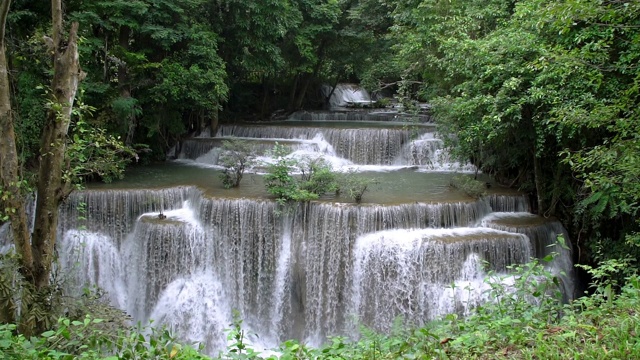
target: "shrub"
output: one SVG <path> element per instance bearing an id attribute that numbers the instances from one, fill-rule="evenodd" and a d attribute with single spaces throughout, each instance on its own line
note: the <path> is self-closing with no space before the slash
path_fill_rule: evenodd
<path id="1" fill-rule="evenodd" d="M 12 324 L 0 324 L 0 357 L 7 360 L 44 359 L 58 359 L 62 360 L 81 359 L 91 360 L 96 359 L 112 360 L 123 359 L 144 359 L 203 360 L 211 358 L 201 354 L 193 347 L 179 344 L 170 332 L 164 329 L 157 330 L 152 328 L 122 329 L 112 333 L 100 330 L 97 326 L 105 322 L 101 320 L 87 317 L 80 321 L 74 321 L 62 317 L 54 329 L 43 333 L 39 336 L 28 339 L 20 334 L 16 334 L 16 326 Z"/>
<path id="2" fill-rule="evenodd" d="M 338 191 L 346 193 L 346 195 L 357 203 L 361 203 L 364 193 L 370 190 L 371 186 L 377 182 L 377 180 L 373 178 L 367 178 L 362 176 L 358 176 L 354 171 L 351 171 L 343 175 L 340 181 L 340 185 Z"/>
<path id="3" fill-rule="evenodd" d="M 391 99 L 386 97 L 384 97 L 377 100 L 374 105 L 375 108 L 385 108 L 391 105 Z"/>
<path id="4" fill-rule="evenodd" d="M 480 181 L 476 180 L 469 176 L 465 175 L 457 175 L 452 178 L 450 182 L 450 186 L 464 192 L 468 195 L 474 198 L 480 198 L 486 194 L 486 184 Z"/>
<path id="5" fill-rule="evenodd" d="M 220 175 L 224 187 L 227 188 L 238 187 L 242 179 L 245 170 L 251 163 L 252 150 L 249 143 L 245 141 L 237 139 L 233 139 L 223 141 L 222 146 L 222 152 L 219 161 L 220 165 L 224 166 L 224 170 Z"/>
<path id="6" fill-rule="evenodd" d="M 337 178 L 330 165 L 322 158 L 317 158 L 315 159 L 307 159 L 304 161 L 299 163 L 301 174 L 300 181 L 300 188 L 316 194 L 321 195 L 330 192 L 335 192 L 338 187 Z"/>
<path id="7" fill-rule="evenodd" d="M 292 201 L 301 201 L 303 202 L 318 199 L 323 194 L 329 191 L 334 191 L 337 187 L 334 175 L 330 166 L 322 159 L 308 160 L 301 161 L 287 157 L 287 150 L 283 145 L 276 144 L 271 154 L 276 157 L 276 162 L 272 164 L 267 164 L 267 173 L 265 176 L 265 185 L 269 193 L 275 196 L 278 202 L 282 204 Z M 298 171 L 302 174 L 298 176 L 293 174 Z"/>

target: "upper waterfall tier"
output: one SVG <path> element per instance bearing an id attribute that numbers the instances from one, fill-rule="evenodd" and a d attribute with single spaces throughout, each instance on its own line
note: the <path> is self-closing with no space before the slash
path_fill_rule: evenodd
<path id="1" fill-rule="evenodd" d="M 220 126 L 214 138 L 202 137 L 184 140 L 178 148 L 175 155 L 177 159 L 192 160 L 197 164 L 214 166 L 219 165 L 219 157 L 223 150 L 221 146 L 223 141 L 233 138 L 244 141 L 252 148 L 254 156 L 269 157 L 269 151 L 278 143 L 290 149 L 292 157 L 324 158 L 336 168 L 370 166 L 394 167 L 414 166 L 427 171 L 475 171 L 474 165 L 460 163 L 450 157 L 441 140 L 434 137 L 434 126 L 418 125 L 410 123 L 370 122 L 353 123 L 284 121 L 276 123 L 225 125 Z"/>
<path id="2" fill-rule="evenodd" d="M 408 143 L 411 139 L 412 131 L 408 129 L 398 128 L 340 128 L 275 126 L 259 126 L 229 125 L 220 127 L 216 136 L 227 136 L 280 139 L 303 139 L 310 140 L 315 138 L 319 135 L 332 147 L 336 155 L 358 164 L 385 165 L 391 165 L 401 153 L 404 144 Z M 418 128 L 416 132 L 425 132 L 426 128 Z"/>
<path id="3" fill-rule="evenodd" d="M 318 121 L 371 121 L 394 122 L 398 121 L 416 123 L 431 123 L 431 117 L 426 114 L 408 114 L 400 112 L 394 109 L 371 109 L 373 110 L 343 111 L 299 111 L 292 114 L 289 118 L 291 120 Z"/>

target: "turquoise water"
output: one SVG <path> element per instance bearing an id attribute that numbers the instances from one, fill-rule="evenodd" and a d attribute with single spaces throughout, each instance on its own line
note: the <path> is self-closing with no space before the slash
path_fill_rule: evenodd
<path id="1" fill-rule="evenodd" d="M 125 178 L 108 184 L 89 184 L 88 189 L 155 189 L 180 186 L 198 186 L 207 196 L 225 198 L 247 198 L 266 199 L 271 197 L 265 190 L 262 175 L 252 174 L 245 174 L 239 187 L 225 190 L 219 177 L 221 171 L 217 169 L 195 166 L 173 162 L 133 168 L 126 172 Z M 460 191 L 449 186 L 450 180 L 454 173 L 435 173 L 419 172 L 412 169 L 401 169 L 393 171 L 378 172 L 374 171 L 349 174 L 349 176 L 365 177 L 375 180 L 363 197 L 363 203 L 394 204 L 417 202 L 446 202 L 469 201 L 475 200 Z M 325 201 L 354 202 L 345 195 L 327 194 L 321 200 Z"/>

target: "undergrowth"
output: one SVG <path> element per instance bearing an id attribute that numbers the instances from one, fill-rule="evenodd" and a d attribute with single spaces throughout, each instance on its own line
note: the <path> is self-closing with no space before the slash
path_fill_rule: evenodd
<path id="1" fill-rule="evenodd" d="M 399 328 L 386 335 L 363 329 L 358 340 L 350 340 L 345 337 L 332 337 L 323 347 L 313 348 L 294 340 L 285 341 L 276 351 L 279 355 L 262 356 L 245 341 L 241 321 L 236 317 L 228 332 L 228 348 L 214 358 L 222 359 L 447 359 L 631 359 L 640 357 L 640 276 L 630 276 L 618 292 L 612 292 L 607 280 L 601 278 L 591 295 L 582 297 L 569 304 L 562 303 L 558 288 L 560 284 L 557 276 L 546 269 L 542 261 L 535 260 L 527 264 L 513 266 L 510 275 L 491 274 L 487 280 L 489 302 L 475 308 L 470 316 L 464 317 L 452 314 L 419 328 Z M 0 325 L 0 358 L 11 359 L 211 359 L 189 346 L 179 345 L 170 333 L 164 330 L 136 329 L 124 329 L 115 333 L 107 334 L 95 327 L 101 320 L 88 317 L 81 321 L 60 320 L 56 328 L 32 339 L 16 334 L 16 327 L 10 324 Z M 594 274 L 602 273 L 603 269 L 589 269 Z"/>

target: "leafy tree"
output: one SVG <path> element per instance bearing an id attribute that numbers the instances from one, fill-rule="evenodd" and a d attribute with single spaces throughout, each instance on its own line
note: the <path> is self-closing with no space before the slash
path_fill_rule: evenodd
<path id="1" fill-rule="evenodd" d="M 276 143 L 272 153 L 276 158 L 276 162 L 267 165 L 267 173 L 264 178 L 266 188 L 269 193 L 275 196 L 277 201 L 281 204 L 293 201 L 299 201 L 303 202 L 317 199 L 322 195 L 328 192 L 335 192 L 338 186 L 336 182 L 336 176 L 332 171 L 330 165 L 321 159 L 311 159 L 299 160 L 292 158 L 286 156 L 288 152 L 287 148 Z M 294 172 L 301 172 L 301 175 L 296 176 Z"/>
<path id="2" fill-rule="evenodd" d="M 245 141 L 237 139 L 223 141 L 222 147 L 222 151 L 219 162 L 225 168 L 220 176 L 225 188 L 230 188 L 239 186 L 246 168 L 251 162 L 251 158 L 252 150 L 250 144 Z"/>
<path id="3" fill-rule="evenodd" d="M 439 126 L 457 155 L 472 162 L 504 183 L 529 192 L 536 198 L 537 210 L 541 215 L 560 215 L 567 225 L 573 225 L 573 238 L 586 238 L 591 246 L 591 255 L 599 259 L 637 253 L 637 191 L 634 187 L 638 175 L 637 152 L 638 55 L 640 9 L 635 2 L 555 2 L 543 0 L 503 1 L 398 1 L 394 11 L 394 37 L 399 45 L 395 46 L 397 67 L 406 69 L 404 78 L 421 86 L 412 88 L 420 96 L 432 102 Z"/>
<path id="4" fill-rule="evenodd" d="M 360 204 L 362 200 L 365 193 L 371 190 L 371 185 L 377 183 L 377 180 L 374 178 L 363 177 L 358 175 L 353 171 L 351 171 L 343 175 L 339 181 L 339 191 L 345 193 L 353 200 L 358 204 Z"/>
<path id="5" fill-rule="evenodd" d="M 110 176 L 111 171 L 88 165 L 86 142 L 80 145 L 81 141 L 102 141 L 108 138 L 95 137 L 91 140 L 77 136 L 74 144 L 84 148 L 73 153 L 74 146 L 69 147 L 68 132 L 73 122 L 75 100 L 79 82 L 86 76 L 80 68 L 78 50 L 78 23 L 72 23 L 66 37 L 61 0 L 51 0 L 52 24 L 52 38 L 46 38 L 53 61 L 53 76 L 47 102 L 48 109 L 40 145 L 40 157 L 36 188 L 37 198 L 32 232 L 29 228 L 26 211 L 25 186 L 16 146 L 15 118 L 12 112 L 5 39 L 5 27 L 11 1 L 3 1 L 0 8 L 0 128 L 3 140 L 0 144 L 0 208 L 11 224 L 12 236 L 18 257 L 20 277 L 24 279 L 25 290 L 20 298 L 20 331 L 27 336 L 48 328 L 48 309 L 53 296 L 50 284 L 58 222 L 58 206 L 73 188 L 74 173 L 82 171 L 86 174 L 96 171 L 102 176 Z M 2 312 L 3 320 L 12 322 L 14 305 L 8 302 Z M 110 138 L 111 144 L 90 143 L 97 148 L 104 144 L 112 150 L 125 149 L 116 141 Z M 121 166 L 116 171 L 121 171 Z"/>

